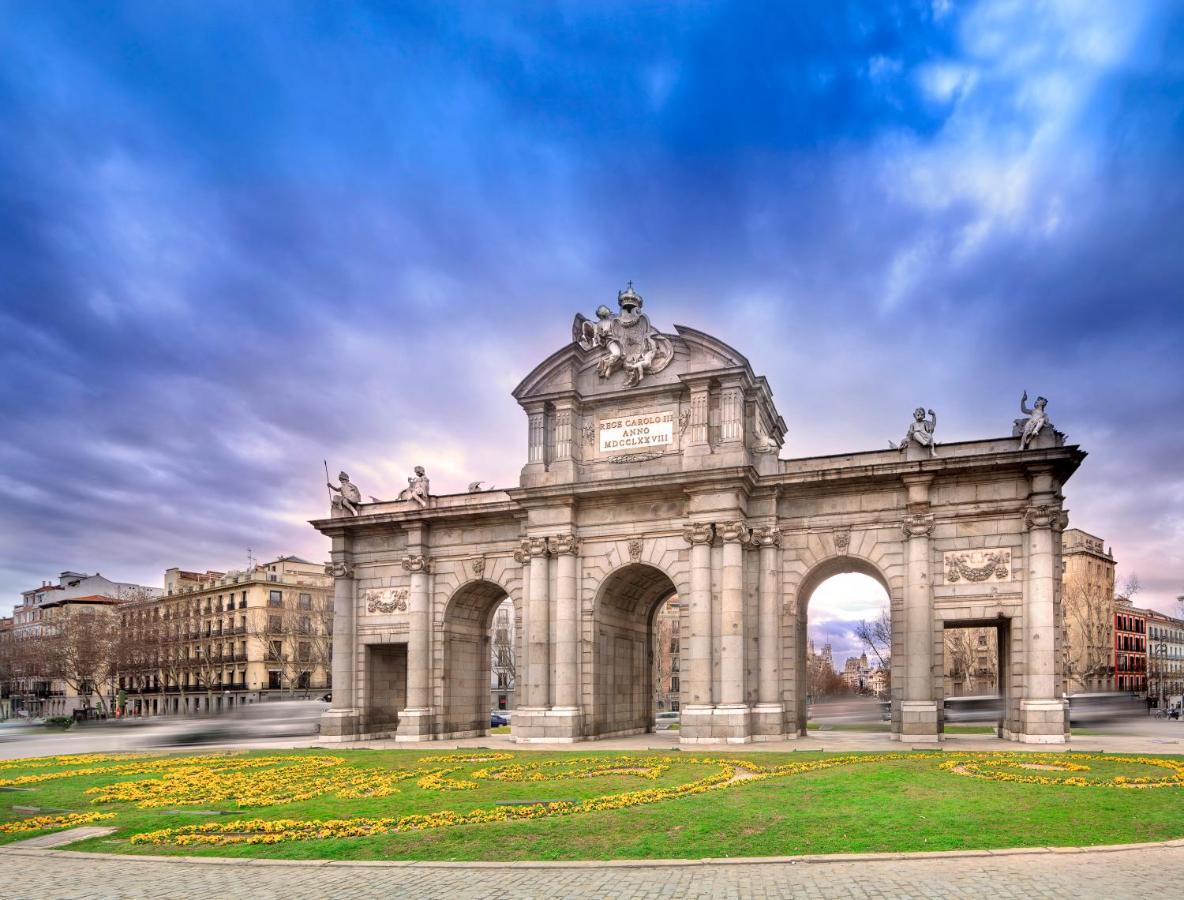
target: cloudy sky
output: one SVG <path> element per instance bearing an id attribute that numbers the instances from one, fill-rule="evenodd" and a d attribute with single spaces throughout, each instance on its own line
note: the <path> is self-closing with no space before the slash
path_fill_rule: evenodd
<path id="1" fill-rule="evenodd" d="M 1051 418 L 1091 455 L 1066 489 L 1074 523 L 1111 541 L 1123 577 L 1138 573 L 1144 603 L 1167 609 L 1184 589 L 1184 362 L 1181 306 L 1184 281 L 1184 25 L 1177 5 L 1150 2 L 1074 3 L 653 4 L 73 3 L 6 3 L 0 39 L 0 609 L 65 567 L 157 584 L 165 566 L 228 568 L 284 552 L 323 558 L 325 546 L 304 522 L 325 510 L 322 461 L 351 472 L 367 494 L 392 496 L 415 463 L 427 465 L 435 492 L 462 489 L 472 479 L 512 485 L 524 457 L 525 421 L 508 392 L 534 364 L 567 341 L 574 312 L 590 313 L 633 278 L 656 325 L 690 324 L 738 346 L 769 379 L 789 428 L 789 456 L 883 447 L 920 403 L 939 411 L 939 437 L 950 441 L 1008 433 L 1022 390 L 1049 396 Z M 836 596 L 834 619 L 850 619 L 877 602 L 857 587 Z"/>

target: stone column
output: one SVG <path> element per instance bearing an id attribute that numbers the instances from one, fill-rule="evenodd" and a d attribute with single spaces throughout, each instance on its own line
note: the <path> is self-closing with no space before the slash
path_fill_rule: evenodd
<path id="1" fill-rule="evenodd" d="M 579 676 L 580 626 L 577 568 L 579 564 L 579 539 L 575 534 L 559 534 L 549 541 L 548 551 L 556 557 L 555 640 L 551 655 L 551 708 L 548 719 L 549 736 L 557 739 L 567 737 L 574 740 L 581 732 L 579 712 Z M 568 732 L 560 736 L 559 731 Z"/>
<path id="2" fill-rule="evenodd" d="M 1057 629 L 1055 610 L 1057 582 L 1055 542 L 1066 521 L 1065 514 L 1056 501 L 1029 506 L 1025 512 L 1027 569 L 1024 586 L 1023 621 L 1023 691 L 1020 706 L 1021 729 L 1018 739 L 1027 743 L 1062 743 L 1066 741 L 1064 706 L 1057 674 Z"/>
<path id="3" fill-rule="evenodd" d="M 520 702 L 512 722 L 515 741 L 540 741 L 544 736 L 546 714 L 550 704 L 551 631 L 548 560 L 549 550 L 547 538 L 533 537 L 523 540 L 515 556 L 524 566 L 523 581 L 527 591 L 524 627 L 524 642 L 525 659 L 519 666 Z"/>
<path id="4" fill-rule="evenodd" d="M 721 631 L 719 639 L 720 678 L 713 736 L 729 743 L 746 742 L 750 740 L 750 719 L 745 688 L 744 552 L 751 540 L 751 530 L 741 521 L 736 520 L 721 524 L 719 529 L 723 544 L 723 553 L 721 579 Z"/>
<path id="5" fill-rule="evenodd" d="M 407 647 L 407 708 L 400 711 L 396 740 L 427 740 L 431 738 L 432 714 L 430 695 L 431 681 L 431 644 L 432 630 L 429 583 L 432 560 L 420 552 L 403 557 L 402 566 L 410 575 L 408 606 L 409 633 Z"/>
<path id="6" fill-rule="evenodd" d="M 711 569 L 711 546 L 715 536 L 715 528 L 711 523 L 697 522 L 684 526 L 683 537 L 691 545 L 689 615 L 688 666 L 684 669 L 683 694 L 686 701 L 681 708 L 680 741 L 689 743 L 709 741 L 711 737 L 712 693 L 712 655 L 713 651 Z"/>
<path id="7" fill-rule="evenodd" d="M 753 740 L 779 739 L 783 733 L 784 708 L 780 691 L 780 666 L 781 644 L 779 608 L 781 580 L 780 542 L 781 534 L 777 525 L 754 528 L 753 541 L 759 548 L 758 657 L 759 661 L 758 704 L 753 713 Z"/>
<path id="8" fill-rule="evenodd" d="M 347 741 L 356 735 L 359 721 L 355 690 L 354 568 L 348 554 L 343 552 L 333 552 L 334 559 L 326 568 L 326 574 L 334 578 L 332 654 L 332 692 L 331 709 L 322 717 L 321 732 L 322 741 Z"/>
<path id="9" fill-rule="evenodd" d="M 930 568 L 930 541 L 935 525 L 934 517 L 926 511 L 909 513 L 901 523 L 905 545 L 906 576 L 904 594 L 905 680 L 901 710 L 901 724 L 900 739 L 912 741 L 939 741 L 937 702 L 934 693 L 933 671 L 934 623 L 933 601 Z M 925 476 L 922 480 L 910 484 L 910 497 L 923 490 L 926 500 L 923 505 L 927 509 L 928 486 L 931 476 Z"/>
<path id="10" fill-rule="evenodd" d="M 549 551 L 557 557 L 556 602 L 556 639 L 552 656 L 551 684 L 553 693 L 553 707 L 574 708 L 578 705 L 578 680 L 577 673 L 579 642 L 579 617 L 576 570 L 578 561 L 579 541 L 575 534 L 561 534 L 550 540 Z"/>

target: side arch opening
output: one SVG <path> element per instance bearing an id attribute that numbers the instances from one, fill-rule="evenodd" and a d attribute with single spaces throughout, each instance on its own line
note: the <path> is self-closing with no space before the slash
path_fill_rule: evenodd
<path id="1" fill-rule="evenodd" d="M 658 568 L 637 562 L 616 570 L 606 578 L 598 591 L 594 609 L 592 735 L 598 737 L 646 732 L 655 729 L 655 696 L 661 692 L 667 696 L 667 705 L 680 701 L 676 672 L 670 672 L 664 684 L 657 684 L 655 620 L 660 609 L 678 593 L 673 581 Z M 681 624 L 667 623 L 663 631 L 669 642 L 681 633 Z M 661 648 L 667 655 L 676 643 Z"/>
<path id="2" fill-rule="evenodd" d="M 461 586 L 450 599 L 444 613 L 443 630 L 443 686 L 442 735 L 450 737 L 482 736 L 488 733 L 491 720 L 492 694 L 499 686 L 493 675 L 493 638 L 491 634 L 496 613 L 505 601 L 510 600 L 513 610 L 510 618 L 508 647 L 496 647 L 502 654 L 498 661 L 499 675 L 509 671 L 510 688 L 513 688 L 513 665 L 519 646 L 514 625 L 519 619 L 511 597 L 500 585 L 487 581 L 473 581 Z"/>

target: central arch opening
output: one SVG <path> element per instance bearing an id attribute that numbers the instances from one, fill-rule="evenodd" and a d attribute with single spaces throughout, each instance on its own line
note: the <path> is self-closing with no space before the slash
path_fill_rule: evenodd
<path id="1" fill-rule="evenodd" d="M 676 622 L 655 622 L 659 612 L 676 593 L 676 586 L 665 573 L 650 565 L 635 563 L 613 572 L 602 584 L 595 603 L 593 658 L 593 701 L 592 734 L 598 737 L 654 731 L 657 693 L 664 693 L 666 706 L 679 700 L 678 682 L 671 680 L 656 685 L 656 633 L 660 631 L 668 642 L 681 636 L 681 614 Z"/>
<path id="2" fill-rule="evenodd" d="M 803 583 L 798 606 L 797 691 L 798 728 L 800 732 L 833 730 L 890 731 L 892 622 L 890 597 L 885 580 L 874 566 L 856 558 L 844 557 L 829 561 L 811 573 Z"/>
<path id="3" fill-rule="evenodd" d="M 495 617 L 504 602 L 511 599 L 500 585 L 484 580 L 470 582 L 460 587 L 450 600 L 444 614 L 443 633 L 443 695 L 442 736 L 455 738 L 487 735 L 491 721 L 491 694 L 499 685 L 494 679 L 494 670 L 505 658 L 494 659 L 498 634 Z M 511 613 L 506 616 L 513 656 L 517 656 L 518 642 L 513 623 L 519 618 Z"/>

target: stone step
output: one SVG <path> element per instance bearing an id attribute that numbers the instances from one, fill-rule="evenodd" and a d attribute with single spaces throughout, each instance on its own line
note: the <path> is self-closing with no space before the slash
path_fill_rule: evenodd
<path id="1" fill-rule="evenodd" d="M 42 835 L 8 844 L 5 849 L 44 849 L 62 846 L 82 840 L 97 837 L 103 837 L 114 833 L 117 829 L 113 827 L 96 826 L 74 828 Z"/>

